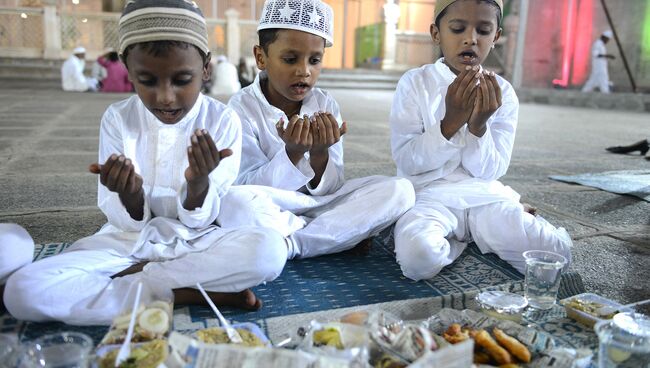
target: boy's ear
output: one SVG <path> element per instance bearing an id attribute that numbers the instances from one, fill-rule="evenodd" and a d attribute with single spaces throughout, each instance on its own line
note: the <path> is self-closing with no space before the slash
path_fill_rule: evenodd
<path id="1" fill-rule="evenodd" d="M 266 56 L 262 47 L 258 45 L 253 46 L 253 51 L 255 59 L 256 64 L 259 70 L 265 70 L 266 64 L 265 62 Z"/>
<path id="2" fill-rule="evenodd" d="M 430 33 L 432 40 L 436 45 L 440 45 L 440 32 L 438 28 L 435 24 L 436 23 L 432 23 L 430 26 Z"/>
<path id="3" fill-rule="evenodd" d="M 493 42 L 496 43 L 498 39 L 499 39 L 502 34 L 502 28 L 498 28 L 498 29 L 495 35 Z"/>
<path id="4" fill-rule="evenodd" d="M 208 53 L 204 64 L 203 67 L 202 80 L 204 81 L 208 81 L 211 79 L 211 75 L 212 71 L 210 67 L 211 55 L 211 53 Z"/>

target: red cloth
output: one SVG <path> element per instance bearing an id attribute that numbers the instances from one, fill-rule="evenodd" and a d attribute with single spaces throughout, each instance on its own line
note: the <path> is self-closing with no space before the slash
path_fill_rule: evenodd
<path id="1" fill-rule="evenodd" d="M 122 61 L 111 61 L 102 57 L 100 57 L 97 62 L 107 70 L 107 77 L 101 81 L 102 83 L 101 92 L 131 92 L 133 88 L 131 83 L 128 79 L 128 72 Z"/>

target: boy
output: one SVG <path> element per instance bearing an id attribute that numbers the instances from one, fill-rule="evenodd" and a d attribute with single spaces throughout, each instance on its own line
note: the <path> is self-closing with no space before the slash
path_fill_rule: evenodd
<path id="1" fill-rule="evenodd" d="M 408 180 L 376 176 L 344 181 L 342 136 L 346 133 L 346 123 L 342 122 L 338 104 L 327 92 L 314 87 L 321 71 L 324 48 L 333 45 L 333 15 L 331 7 L 319 0 L 266 0 L 258 28 L 259 43 L 253 50 L 258 68 L 262 71 L 252 84 L 232 97 L 229 104 L 240 116 L 243 128 L 242 163 L 237 183 L 256 185 L 246 189 L 255 200 L 250 203 L 258 208 L 244 213 L 242 223 L 253 223 L 272 227 L 287 237 L 290 258 L 305 258 L 347 250 L 390 225 L 415 203 L 413 189 Z M 250 213 L 255 213 L 256 219 L 247 218 Z"/>
<path id="2" fill-rule="evenodd" d="M 109 221 L 97 234 L 77 241 L 65 253 L 33 263 L 11 276 L 7 284 L 5 301 L 8 309 L 16 318 L 35 321 L 58 320 L 71 324 L 108 324 L 118 312 L 131 284 L 140 280 L 157 283 L 174 290 L 176 304 L 204 303 L 194 285 L 200 281 L 216 303 L 233 305 L 255 310 L 262 305 L 248 288 L 277 278 L 286 262 L 286 246 L 282 237 L 270 229 L 241 228 L 227 231 L 212 224 L 228 214 L 222 203 L 238 172 L 241 146 L 241 132 L 238 117 L 226 106 L 200 93 L 202 82 L 209 77 L 208 68 L 210 58 L 205 20 L 197 6 L 184 0 L 137 0 L 128 2 L 119 23 L 120 53 L 138 95 L 110 106 L 102 118 L 100 137 L 99 164 L 91 165 L 91 171 L 99 175 L 98 205 Z"/>
<path id="3" fill-rule="evenodd" d="M 512 152 L 518 113 L 518 100 L 512 87 L 507 81 L 480 66 L 501 34 L 502 0 L 438 0 L 435 6 L 435 22 L 430 28 L 433 41 L 440 46 L 443 57 L 436 62 L 408 72 L 399 81 L 390 116 L 392 154 L 400 176 L 407 177 L 413 182 L 417 195 L 416 205 L 398 221 L 395 228 L 396 257 L 405 276 L 415 280 L 431 278 L 457 258 L 472 239 L 483 252 L 494 252 L 522 273 L 525 267 L 522 252 L 531 249 L 556 251 L 570 260 L 571 239 L 563 228 L 557 229 L 541 218 L 526 212 L 520 203 L 518 194 L 496 180 L 506 173 Z"/>

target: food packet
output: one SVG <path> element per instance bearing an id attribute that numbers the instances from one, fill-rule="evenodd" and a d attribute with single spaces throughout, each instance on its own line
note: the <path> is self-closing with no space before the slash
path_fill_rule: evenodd
<path id="1" fill-rule="evenodd" d="M 374 366 L 389 366 L 388 362 L 394 366 L 407 365 L 415 361 L 430 351 L 437 350 L 442 344 L 441 339 L 436 339 L 432 333 L 425 327 L 421 325 L 413 323 L 406 323 L 388 312 L 379 310 L 371 313 L 368 320 L 369 327 L 371 363 Z"/>
<path id="2" fill-rule="evenodd" d="M 272 347 L 271 342 L 261 329 L 256 324 L 247 322 L 248 323 L 241 323 L 233 324 L 232 327 L 235 328 L 242 338 L 243 342 L 240 346 L 255 347 Z M 192 335 L 192 337 L 206 344 L 229 344 L 231 343 L 224 328 L 220 327 L 211 327 L 196 331 Z"/>
<path id="3" fill-rule="evenodd" d="M 139 305 L 137 309 L 137 314 L 133 332 L 132 343 L 145 342 L 167 338 L 171 330 L 173 319 L 173 291 L 149 280 L 143 281 Z M 133 283 L 123 302 L 120 313 L 114 317 L 113 321 L 109 330 L 100 343 L 100 345 L 107 345 L 122 344 L 126 336 L 131 316 L 131 312 L 135 299 L 137 287 L 137 283 Z"/>
<path id="4" fill-rule="evenodd" d="M 355 325 L 337 322 L 322 323 L 317 321 L 311 321 L 307 329 L 303 340 L 298 344 L 297 349 L 319 355 L 327 356 L 345 360 L 354 365 L 365 366 L 368 360 L 368 332 L 367 328 Z"/>

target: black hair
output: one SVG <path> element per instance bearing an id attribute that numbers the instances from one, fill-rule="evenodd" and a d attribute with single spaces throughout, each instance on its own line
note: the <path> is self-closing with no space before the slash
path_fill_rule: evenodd
<path id="1" fill-rule="evenodd" d="M 495 0 L 476 0 L 476 3 L 486 3 L 493 6 L 494 7 L 496 11 L 497 25 L 499 28 L 501 25 L 501 20 L 502 15 L 501 14 L 501 9 L 500 7 Z M 446 14 L 448 7 L 441 12 L 436 17 L 435 22 L 434 22 L 437 28 L 440 29 L 440 22 L 442 18 L 445 14 Z"/>
<path id="2" fill-rule="evenodd" d="M 110 52 L 109 51 L 107 58 L 112 62 L 117 62 L 119 59 L 118 53 L 114 51 Z"/>
<path id="3" fill-rule="evenodd" d="M 198 51 L 202 58 L 204 66 L 208 61 L 208 55 L 196 46 L 187 42 L 182 41 L 164 40 L 154 41 L 136 43 L 128 46 L 121 55 L 123 63 L 126 65 L 128 54 L 135 46 L 139 46 L 147 53 L 156 57 L 165 55 L 174 47 L 178 47 L 183 49 L 187 49 L 190 47 L 194 47 Z"/>
<path id="4" fill-rule="evenodd" d="M 263 49 L 264 53 L 268 55 L 268 46 L 272 43 L 276 41 L 278 36 L 278 32 L 287 29 L 275 28 L 268 28 L 270 29 L 265 29 L 258 31 L 259 46 Z M 326 47 L 326 41 L 323 37 L 323 42 Z"/>

